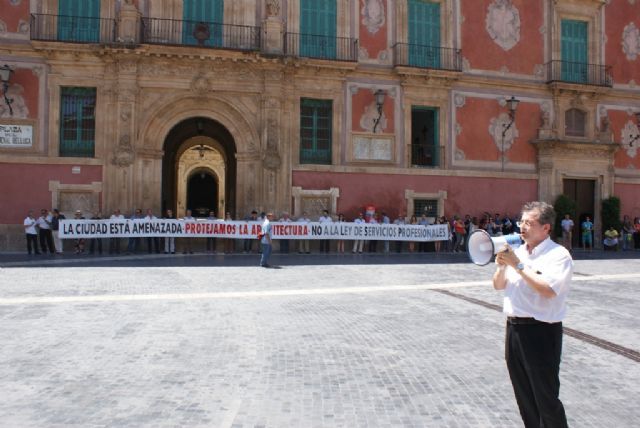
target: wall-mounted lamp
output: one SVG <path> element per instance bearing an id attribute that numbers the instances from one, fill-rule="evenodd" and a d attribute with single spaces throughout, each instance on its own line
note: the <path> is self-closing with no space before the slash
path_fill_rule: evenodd
<path id="1" fill-rule="evenodd" d="M 374 93 L 376 106 L 377 108 L 378 116 L 374 121 L 373 133 L 375 133 L 382 116 L 384 100 L 385 100 L 385 95 L 386 95 L 384 91 L 380 89 L 379 89 Z"/>
<path id="2" fill-rule="evenodd" d="M 515 114 L 520 101 L 513 96 L 506 101 L 509 111 L 509 119 L 510 119 L 508 123 L 503 123 L 502 126 L 503 127 L 502 132 L 502 171 L 504 171 L 504 162 L 505 158 L 504 149 L 505 137 L 507 132 L 512 126 L 515 120 Z"/>
<path id="3" fill-rule="evenodd" d="M 10 115 L 13 115 L 11 104 L 13 103 L 13 99 L 8 98 L 7 93 L 9 86 L 9 82 L 10 76 L 13 71 L 9 66 L 5 64 L 4 66 L 0 66 L 0 79 L 2 82 L 3 93 L 5 102 L 9 108 Z"/>
<path id="4" fill-rule="evenodd" d="M 629 147 L 633 147 L 633 143 L 638 140 L 640 139 L 640 132 L 638 134 L 632 137 L 629 143 Z M 638 130 L 640 131 L 640 110 L 634 114 L 634 115 L 636 119 L 636 122 Z"/>

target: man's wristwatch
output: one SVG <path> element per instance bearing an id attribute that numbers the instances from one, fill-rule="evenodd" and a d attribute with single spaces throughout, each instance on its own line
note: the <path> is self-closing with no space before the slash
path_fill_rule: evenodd
<path id="1" fill-rule="evenodd" d="M 525 265 L 521 262 L 520 262 L 516 265 L 515 269 L 518 271 L 522 271 L 525 267 Z"/>

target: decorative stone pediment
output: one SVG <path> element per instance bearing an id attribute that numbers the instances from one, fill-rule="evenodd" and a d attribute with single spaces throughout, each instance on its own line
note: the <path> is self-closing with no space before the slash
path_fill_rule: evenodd
<path id="1" fill-rule="evenodd" d="M 489 5 L 485 21 L 486 29 L 492 40 L 504 50 L 507 51 L 514 47 L 520 41 L 520 18 L 518 9 L 513 5 L 511 0 L 495 0 Z"/>

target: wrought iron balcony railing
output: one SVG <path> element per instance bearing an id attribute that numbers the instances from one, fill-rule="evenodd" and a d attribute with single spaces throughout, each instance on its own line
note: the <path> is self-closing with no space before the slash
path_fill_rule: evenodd
<path id="1" fill-rule="evenodd" d="M 259 27 L 222 24 L 221 23 L 149 18 L 142 18 L 141 33 L 141 42 L 148 44 L 189 46 L 197 46 L 213 48 L 249 51 L 260 50 L 261 36 Z"/>
<path id="2" fill-rule="evenodd" d="M 340 37 L 293 33 L 285 33 L 284 50 L 286 56 L 304 57 L 342 61 L 357 61 L 358 45 L 357 39 Z"/>
<path id="3" fill-rule="evenodd" d="M 73 43 L 97 43 L 104 44 L 113 43 L 116 38 L 116 22 L 114 19 L 73 16 L 42 14 L 32 14 L 30 20 L 30 34 L 31 40 L 64 42 Z"/>
<path id="4" fill-rule="evenodd" d="M 403 66 L 446 70 L 453 71 L 462 71 L 462 58 L 460 49 L 431 46 L 403 43 L 397 43 L 393 46 L 394 56 L 394 66 Z"/>
<path id="5" fill-rule="evenodd" d="M 610 66 L 556 60 L 546 64 L 547 68 L 547 83 L 556 82 L 563 82 L 587 85 L 598 86 L 612 87 L 613 83 L 610 73 Z"/>
<path id="6" fill-rule="evenodd" d="M 444 148 L 437 145 L 423 144 L 411 144 L 411 167 L 439 167 L 443 160 L 443 154 Z"/>

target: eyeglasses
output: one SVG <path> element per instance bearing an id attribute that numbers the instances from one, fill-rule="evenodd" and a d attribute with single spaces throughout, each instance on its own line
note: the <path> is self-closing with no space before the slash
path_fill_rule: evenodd
<path id="1" fill-rule="evenodd" d="M 531 221 L 527 220 L 525 221 L 517 221 L 516 224 L 518 228 L 523 227 L 521 226 L 526 225 L 527 227 L 531 227 L 533 225 L 537 223 L 537 221 Z"/>

